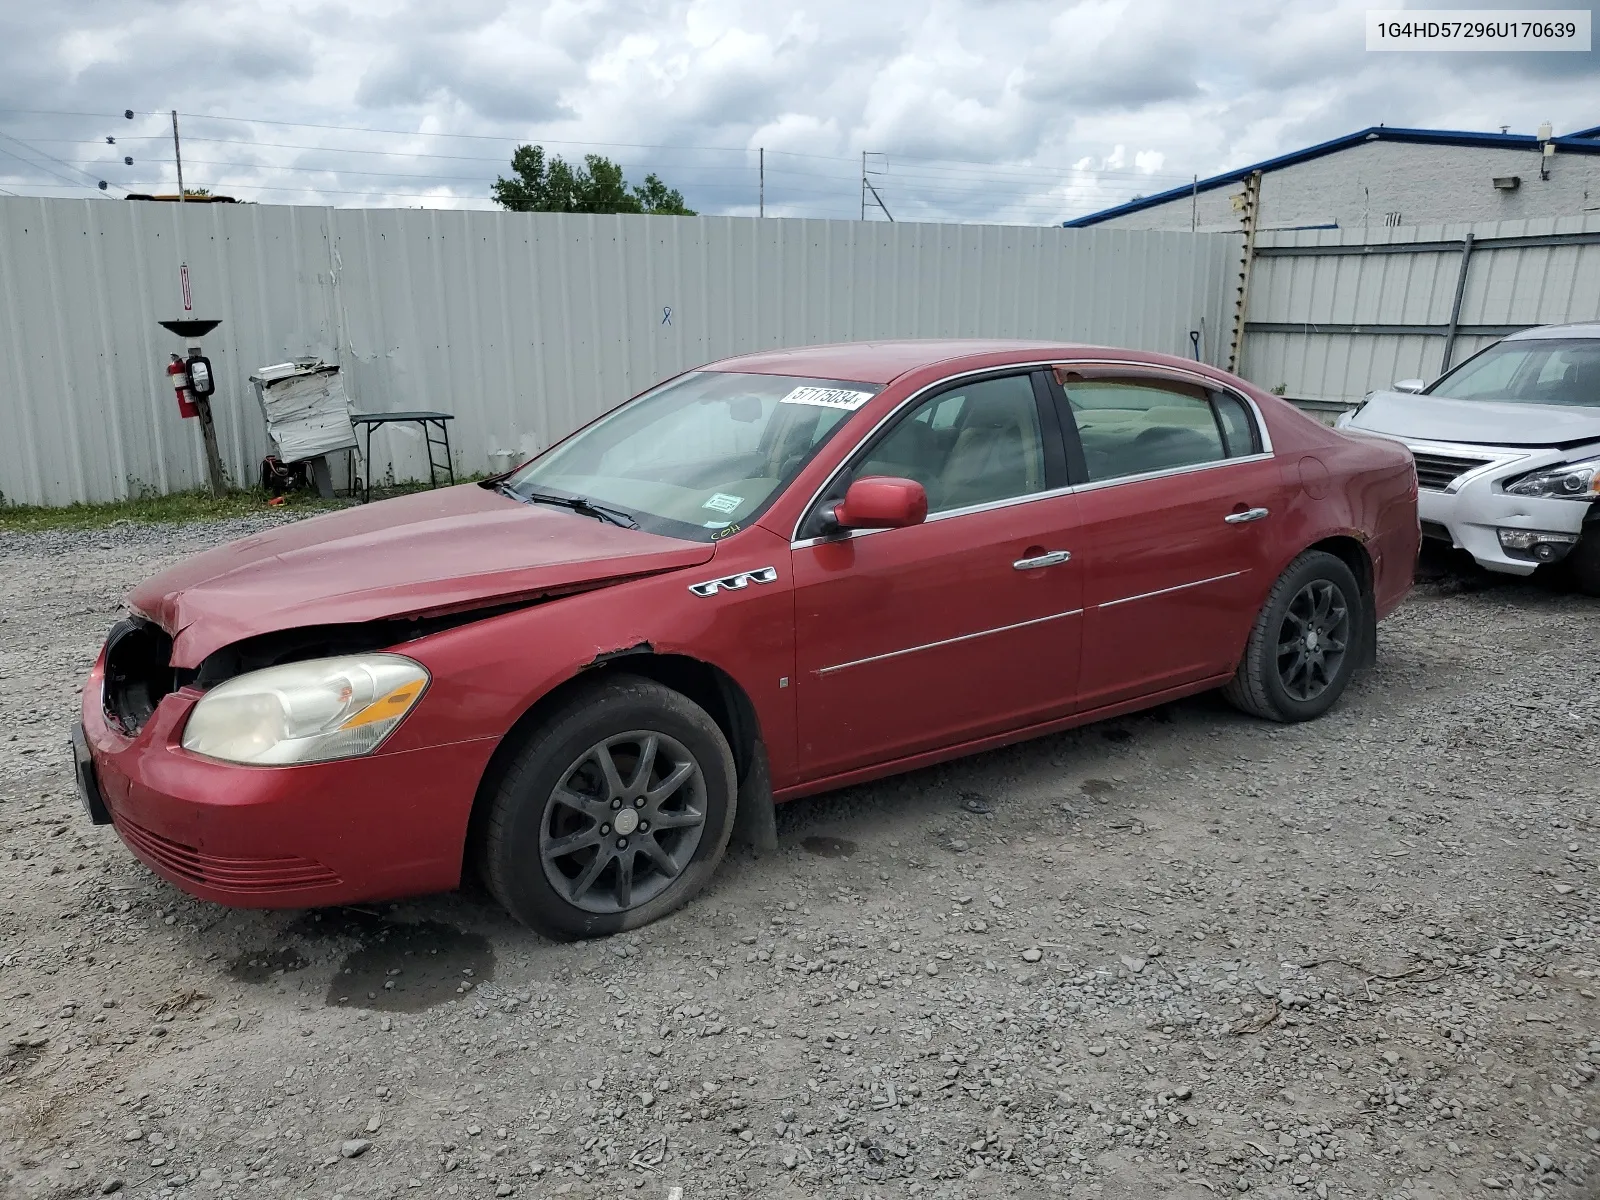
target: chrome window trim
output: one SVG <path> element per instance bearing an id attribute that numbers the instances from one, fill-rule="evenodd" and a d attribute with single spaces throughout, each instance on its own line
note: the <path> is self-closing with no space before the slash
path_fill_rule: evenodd
<path id="1" fill-rule="evenodd" d="M 1245 404 L 1253 416 L 1261 441 L 1261 455 L 1272 456 L 1273 450 L 1270 433 L 1260 407 L 1253 398 L 1229 385 L 1197 372 L 1163 364 L 1147 364 L 1121 360 L 1076 360 L 1066 361 L 1058 359 L 1050 363 L 1075 366 L 1132 368 L 1149 371 L 1153 378 L 1173 377 L 1228 394 Z M 1230 459 L 1226 461 L 1241 461 L 1241 459 Z"/>
<path id="2" fill-rule="evenodd" d="M 1201 471 L 1242 464 L 1269 460 L 1275 457 L 1270 453 L 1263 453 L 1213 460 L 1205 462 L 1089 482 L 1075 487 L 1076 492 L 1085 492 L 1154 479 L 1195 473 Z"/>
<path id="3" fill-rule="evenodd" d="M 854 667 L 896 658 L 922 651 L 960 643 L 1002 632 L 1006 632 L 1082 614 L 1084 609 L 1078 608 L 1002 626 L 956 636 L 928 643 L 887 652 L 817 669 L 814 673 L 820 678 Z"/>
<path id="4" fill-rule="evenodd" d="M 931 524 L 943 520 L 1075 494 L 1096 491 L 1123 485 L 1249 463 L 1271 460 L 1274 456 L 1268 452 L 1173 468 L 1036 492 L 970 506 L 930 514 L 921 524 Z M 890 531 L 882 528 L 846 530 L 830 535 L 791 541 L 791 551 L 825 543 L 837 543 L 860 537 Z"/>
<path id="5" fill-rule="evenodd" d="M 791 551 L 825 542 L 837 542 L 868 534 L 886 532 L 881 529 L 856 530 L 815 538 L 799 538 L 799 531 L 819 499 L 845 469 L 862 447 L 905 409 L 935 390 L 971 377 L 1010 372 L 1030 372 L 1058 365 L 1094 367 L 1129 367 L 1149 370 L 1155 378 L 1174 376 L 1225 392 L 1244 403 L 1253 415 L 1263 448 L 1259 453 L 1137 475 L 1062 487 L 930 514 L 924 523 L 1067 495 L 1076 492 L 1275 457 L 1270 432 L 1256 400 L 1205 375 L 1176 367 L 1117 360 L 1050 358 L 981 368 L 955 374 L 928 384 L 914 392 L 884 416 L 861 437 L 805 503 L 791 534 Z"/>

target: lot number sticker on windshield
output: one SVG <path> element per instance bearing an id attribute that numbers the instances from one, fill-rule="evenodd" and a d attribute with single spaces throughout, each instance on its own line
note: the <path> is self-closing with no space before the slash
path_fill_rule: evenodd
<path id="1" fill-rule="evenodd" d="M 855 411 L 871 399 L 873 393 L 837 388 L 825 388 L 813 386 L 799 386 L 780 399 L 782 403 L 809 405 L 845 411 Z"/>
<path id="2" fill-rule="evenodd" d="M 744 501 L 744 497 L 727 494 L 718 493 L 713 495 L 702 504 L 703 508 L 727 514 L 736 510 Z"/>

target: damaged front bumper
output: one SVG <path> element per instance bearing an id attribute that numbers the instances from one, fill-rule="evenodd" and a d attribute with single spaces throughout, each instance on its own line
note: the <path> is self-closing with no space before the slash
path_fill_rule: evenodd
<path id="1" fill-rule="evenodd" d="M 137 732 L 130 733 L 106 712 L 104 651 L 84 690 L 74 759 L 91 819 L 109 821 L 132 853 L 163 879 L 201 899 L 245 907 L 294 908 L 387 899 L 453 889 L 459 884 L 466 830 L 477 785 L 495 745 L 491 738 L 299 766 L 251 767 L 208 760 L 182 749 L 183 724 L 202 693 L 186 686 L 162 696 Z"/>
<path id="2" fill-rule="evenodd" d="M 1431 477 L 1419 487 L 1418 508 L 1424 536 L 1449 543 L 1468 552 L 1486 570 L 1515 575 L 1530 575 L 1542 564 L 1560 561 L 1582 538 L 1591 506 L 1575 500 L 1517 495 L 1504 490 L 1505 482 L 1563 461 L 1568 455 L 1559 449 L 1502 448 L 1450 443 L 1407 441 L 1419 465 L 1419 477 Z"/>

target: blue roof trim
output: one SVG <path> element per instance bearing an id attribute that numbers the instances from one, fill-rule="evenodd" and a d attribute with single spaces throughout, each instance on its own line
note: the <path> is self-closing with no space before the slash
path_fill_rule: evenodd
<path id="1" fill-rule="evenodd" d="M 1420 144 L 1468 146 L 1486 148 L 1534 150 L 1540 146 L 1538 139 L 1531 135 L 1412 129 L 1376 126 L 1201 180 L 1077 218 L 1062 221 L 1063 228 L 1080 228 L 1094 225 L 1106 220 L 1153 207 L 1203 191 L 1241 182 L 1256 171 L 1268 172 L 1338 152 L 1367 141 L 1377 140 Z M 1581 153 L 1600 154 L 1600 125 L 1592 129 L 1552 138 L 1558 149 Z"/>

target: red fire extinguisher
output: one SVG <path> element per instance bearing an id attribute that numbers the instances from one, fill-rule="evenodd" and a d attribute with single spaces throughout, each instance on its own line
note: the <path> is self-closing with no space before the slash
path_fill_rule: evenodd
<path id="1" fill-rule="evenodd" d="M 188 376 L 185 362 L 181 356 L 173 354 L 166 372 L 172 379 L 180 415 L 185 419 L 199 416 L 199 411 L 188 392 Z"/>

